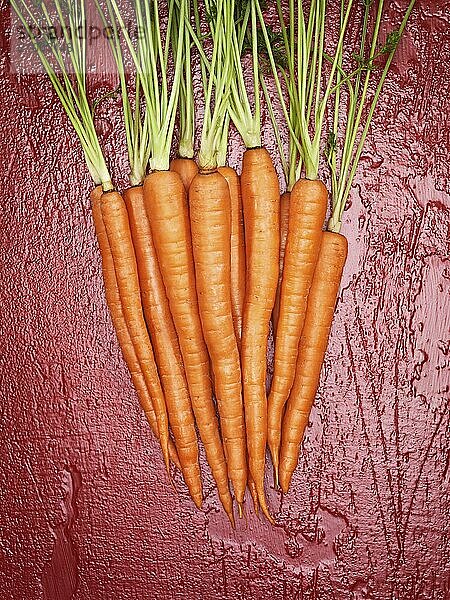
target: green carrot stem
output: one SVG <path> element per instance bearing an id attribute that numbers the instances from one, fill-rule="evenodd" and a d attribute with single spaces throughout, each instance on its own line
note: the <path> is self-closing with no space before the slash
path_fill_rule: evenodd
<path id="1" fill-rule="evenodd" d="M 353 158 L 350 172 L 340 179 L 339 184 L 339 189 L 340 193 L 337 199 L 334 203 L 332 214 L 327 228 L 331 231 L 340 232 L 342 216 L 352 185 L 367 136 L 381 92 L 397 49 L 399 41 L 404 31 L 415 4 L 415 0 L 411 0 L 397 33 L 397 42 L 391 50 L 387 59 L 373 97 L 362 133 Z M 373 55 L 378 39 L 379 25 L 375 27 L 376 35 L 376 39 L 374 33 L 371 51 Z M 367 93 L 367 86 L 361 97 L 361 106 L 363 108 Z M 377 15 L 377 25 L 379 20 Z"/>
<path id="2" fill-rule="evenodd" d="M 95 185 L 101 184 L 106 192 L 113 189 L 109 172 L 99 142 L 94 124 L 93 115 L 86 92 L 85 38 L 74 40 L 68 36 L 61 8 L 57 1 L 55 5 L 62 30 L 65 32 L 61 43 L 65 44 L 74 73 L 75 81 L 71 80 L 64 62 L 61 49 L 49 36 L 48 31 L 41 27 L 35 14 L 29 9 L 24 0 L 11 0 L 11 4 L 26 32 L 74 129 L 80 142 L 86 161 L 87 166 Z M 81 0 L 76 0 L 69 5 L 69 22 L 73 24 L 77 23 L 84 18 L 84 5 Z M 59 78 L 56 73 L 55 68 L 45 54 L 46 49 L 54 59 L 61 72 Z M 41 3 L 38 6 L 47 22 L 50 17 L 46 6 Z M 32 26 L 39 32 L 39 39 L 43 41 L 38 43 Z"/>

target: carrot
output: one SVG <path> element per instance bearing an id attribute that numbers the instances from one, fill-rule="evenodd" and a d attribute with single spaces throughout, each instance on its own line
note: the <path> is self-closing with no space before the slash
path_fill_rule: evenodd
<path id="1" fill-rule="evenodd" d="M 322 234 L 322 240 L 317 264 L 309 294 L 305 321 L 299 347 L 296 374 L 283 421 L 279 474 L 282 491 L 287 492 L 293 472 L 297 464 L 300 446 L 317 390 L 322 366 L 326 350 L 339 288 L 347 255 L 347 239 L 340 234 L 327 231 Z"/>
<path id="2" fill-rule="evenodd" d="M 250 471 L 256 486 L 259 502 L 264 513 L 270 519 L 264 492 L 265 449 L 267 437 L 267 406 L 265 385 L 266 373 L 266 357 L 270 318 L 274 303 L 278 281 L 280 236 L 279 219 L 280 197 L 278 179 L 269 154 L 264 148 L 246 150 L 244 154 L 241 182 L 245 230 L 248 254 L 242 342 L 242 365 L 244 397 Z"/>
<path id="3" fill-rule="evenodd" d="M 211 359 L 225 452 L 227 460 L 229 477 L 232 483 L 238 504 L 242 506 L 247 480 L 245 426 L 241 387 L 241 378 L 239 354 L 233 323 L 231 306 L 230 247 L 231 226 L 229 189 L 225 178 L 216 171 L 201 172 L 194 178 L 189 191 L 189 201 L 196 284 L 200 314 L 204 336 Z"/>
<path id="4" fill-rule="evenodd" d="M 283 272 L 285 251 L 287 239 L 289 216 L 290 192 L 286 192 L 281 196 L 280 203 L 280 244 L 279 267 L 279 278 L 274 308 L 272 314 L 272 318 L 274 337 L 275 338 L 277 329 L 279 314 L 280 304 L 281 284 Z"/>
<path id="5" fill-rule="evenodd" d="M 308 293 L 311 285 L 322 239 L 322 228 L 327 207 L 327 190 L 323 183 L 318 180 L 301 179 L 293 187 L 290 200 L 288 232 L 281 289 L 279 318 L 275 344 L 274 373 L 271 389 L 268 400 L 268 444 L 271 452 L 276 483 L 278 479 L 278 457 L 281 434 L 281 425 L 283 410 L 293 383 L 295 375 L 299 342 L 306 314 Z"/>
<path id="6" fill-rule="evenodd" d="M 153 402 L 158 425 L 158 429 L 165 462 L 168 469 L 168 439 L 169 441 L 167 411 L 154 357 L 152 346 L 148 334 L 142 310 L 136 259 L 132 242 L 127 212 L 122 196 L 116 192 L 112 191 L 104 193 L 101 198 L 101 212 L 113 259 L 118 287 L 124 315 L 132 342 L 147 386 Z"/>
<path id="7" fill-rule="evenodd" d="M 228 112 L 222 122 L 220 140 L 217 147 L 217 156 L 218 172 L 227 180 L 230 197 L 231 223 L 231 262 L 230 260 L 232 314 L 235 333 L 239 350 L 241 349 L 243 310 L 245 295 L 246 261 L 246 253 L 241 189 L 239 176 L 234 169 L 226 165 L 227 159 L 230 118 Z M 259 508 L 255 484 L 248 471 L 248 486 L 252 497 L 254 509 L 257 514 Z"/>
<path id="8" fill-rule="evenodd" d="M 247 487 L 249 488 L 253 503 L 255 513 L 258 513 L 259 504 L 258 503 L 258 498 L 256 490 L 255 485 L 247 468 Z M 241 519 L 244 513 L 243 510 L 243 506 L 240 504 L 238 504 L 239 515 Z M 211 367 L 211 377 L 214 391 L 215 389 L 214 372 Z M 246 453 L 246 461 L 248 465 L 248 453 Z M 210 363 L 211 366 L 211 360 Z"/>
<path id="9" fill-rule="evenodd" d="M 127 209 L 136 256 L 144 314 L 150 334 L 167 407 L 170 425 L 172 430 L 185 481 L 197 507 L 201 507 L 202 499 L 201 478 L 198 460 L 198 446 L 193 413 L 177 336 L 171 315 L 164 285 L 160 271 L 151 233 L 150 224 L 145 210 L 142 185 L 126 189 L 123 195 Z"/>
<path id="10" fill-rule="evenodd" d="M 144 202 L 150 222 L 153 239 L 175 327 L 178 334 L 180 348 L 184 363 L 189 391 L 195 416 L 208 461 L 217 485 L 219 496 L 231 521 L 232 519 L 232 500 L 229 493 L 227 469 L 213 400 L 209 369 L 209 358 L 202 331 L 198 308 L 189 218 L 186 194 L 181 179 L 177 173 L 170 171 L 151 172 L 146 178 L 144 184 Z"/>
<path id="11" fill-rule="evenodd" d="M 232 313 L 234 328 L 239 348 L 241 344 L 243 311 L 245 295 L 245 285 L 246 269 L 244 228 L 241 189 L 239 177 L 234 169 L 228 166 L 223 166 L 218 168 L 218 172 L 224 177 L 228 184 L 230 199 L 231 222 L 231 291 Z"/>
<path id="12" fill-rule="evenodd" d="M 178 157 L 172 160 L 170 164 L 170 170 L 178 173 L 182 181 L 187 194 L 191 183 L 193 179 L 198 172 L 198 167 L 195 161 L 191 158 Z"/>
<path id="13" fill-rule="evenodd" d="M 152 430 L 155 435 L 159 440 L 158 426 L 151 398 L 128 331 L 123 311 L 116 279 L 114 264 L 101 212 L 101 203 L 102 187 L 98 186 L 92 190 L 91 195 L 93 218 L 102 261 L 102 269 L 104 281 L 106 298 L 111 317 L 123 356 L 128 368 L 142 408 Z M 168 445 L 170 459 L 181 469 L 178 455 L 173 442 L 169 439 Z"/>
<path id="14" fill-rule="evenodd" d="M 241 355 L 248 456 L 250 476 L 249 484 L 257 493 L 259 506 L 270 522 L 274 522 L 268 510 L 264 489 L 265 451 L 267 436 L 267 405 L 265 384 L 266 374 L 266 358 L 270 319 L 274 304 L 279 274 L 280 216 L 280 195 L 277 175 L 267 150 L 262 149 L 260 87 L 261 82 L 258 57 L 260 48 L 257 20 L 263 18 L 257 0 L 253 0 L 247 6 L 237 7 L 238 18 L 232 19 L 231 33 L 226 37 L 226 46 L 232 48 L 234 57 L 232 67 L 233 83 L 229 111 L 230 117 L 242 138 L 246 148 L 244 155 L 241 179 L 241 190 L 243 207 L 246 257 L 246 280 L 241 347 Z M 240 59 L 249 27 L 253 74 L 252 101 L 249 95 L 242 63 Z"/>

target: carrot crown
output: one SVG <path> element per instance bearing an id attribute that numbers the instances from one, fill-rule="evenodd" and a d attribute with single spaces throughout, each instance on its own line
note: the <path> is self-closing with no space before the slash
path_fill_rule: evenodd
<path id="1" fill-rule="evenodd" d="M 221 102 L 216 111 L 212 114 L 209 108 L 209 122 L 204 121 L 202 133 L 203 148 L 199 160 L 218 166 L 225 166 L 228 144 L 228 136 L 230 120 L 229 110 L 230 80 L 226 78 L 231 72 L 232 53 L 227 38 L 231 30 L 232 17 L 235 12 L 235 0 L 219 4 L 208 0 L 204 0 L 204 7 L 207 17 L 208 29 L 207 33 L 202 32 L 199 9 L 198 0 L 193 0 L 194 4 L 195 26 L 195 33 L 188 21 L 187 26 L 193 42 L 197 49 L 200 56 L 201 79 L 204 101 L 210 107 L 212 99 L 212 85 L 216 87 L 214 97 L 218 97 L 218 91 L 221 87 L 225 97 L 221 98 Z M 204 41 L 212 38 L 213 46 L 217 50 L 210 60 L 207 55 Z M 215 134 L 210 140 L 208 149 L 207 133 L 206 129 L 209 129 L 210 133 L 214 130 Z M 217 31 L 216 25 L 219 8 L 223 12 L 219 20 L 221 25 Z M 218 78 L 216 74 L 220 67 L 222 78 Z M 212 128 L 211 118 L 215 116 L 215 123 Z M 215 58 L 216 64 L 210 62 Z M 209 154 L 209 158 L 205 155 Z"/>
<path id="2" fill-rule="evenodd" d="M 29 37 L 32 44 L 78 137 L 83 150 L 88 169 L 96 185 L 102 185 L 105 192 L 113 189 L 110 176 L 94 125 L 94 111 L 89 102 L 87 90 L 86 63 L 86 36 L 78 35 L 79 27 L 83 27 L 85 22 L 85 9 L 84 0 L 74 0 L 68 3 L 64 3 L 65 15 L 60 0 L 52 0 L 63 34 L 62 39 L 56 43 L 52 35 L 53 23 L 50 13 L 50 5 L 43 2 L 35 4 L 37 12 L 30 9 L 25 0 L 11 0 L 11 4 Z M 69 74 L 68 61 L 73 75 Z M 65 26 L 67 21 L 71 27 Z"/>

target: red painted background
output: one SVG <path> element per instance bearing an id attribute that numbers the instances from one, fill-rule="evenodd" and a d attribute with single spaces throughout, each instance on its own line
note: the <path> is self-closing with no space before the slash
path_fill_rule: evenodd
<path id="1" fill-rule="evenodd" d="M 141 413 L 116 342 L 104 300 L 100 263 L 88 201 L 90 183 L 80 150 L 47 80 L 8 74 L 9 16 L 3 0 L 0 98 L 1 192 L 0 277 L 0 598 L 7 600 L 257 599 L 330 600 L 442 600 L 450 598 L 449 479 L 449 264 L 447 258 L 449 233 L 450 3 L 418 1 L 374 122 L 342 228 L 350 243 L 350 251 L 317 400 L 290 493 L 283 498 L 273 489 L 271 475 L 266 478 L 270 504 L 278 520 L 275 528 L 252 515 L 233 532 L 225 519 L 203 459 L 206 498 L 203 512 L 196 511 L 177 475 L 176 492 L 170 487 L 156 444 Z M 119 185 L 125 183 L 126 161 L 118 102 L 111 101 L 100 109 L 103 145 Z M 238 165 L 242 150 L 236 137 L 230 163 Z M 275 149 L 265 119 L 269 150 Z M 391 13 L 398 16 L 398 2 L 392 2 Z"/>

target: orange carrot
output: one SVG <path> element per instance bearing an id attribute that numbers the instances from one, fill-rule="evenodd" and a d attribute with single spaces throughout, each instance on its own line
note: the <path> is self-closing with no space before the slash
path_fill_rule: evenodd
<path id="1" fill-rule="evenodd" d="M 195 159 L 178 157 L 172 160 L 170 164 L 170 170 L 178 173 L 180 176 L 187 194 L 191 183 L 193 179 L 198 172 L 198 168 L 197 163 L 193 160 Z"/>
<path id="2" fill-rule="evenodd" d="M 306 314 L 308 293 L 311 285 L 322 239 L 322 228 L 327 207 L 327 190 L 323 183 L 318 180 L 300 179 L 294 186 L 291 193 L 290 200 L 288 232 L 281 289 L 279 318 L 275 343 L 274 374 L 268 401 L 268 443 L 272 456 L 276 482 L 278 478 L 278 457 L 281 434 L 281 424 L 284 407 L 293 383 L 295 375 L 299 342 Z"/>
<path id="3" fill-rule="evenodd" d="M 275 339 L 278 322 L 280 304 L 281 286 L 282 276 L 283 272 L 285 251 L 287 239 L 289 216 L 290 192 L 286 192 L 281 196 L 280 203 L 280 244 L 279 267 L 279 278 L 274 308 L 272 314 L 272 318 L 274 337 Z"/>
<path id="4" fill-rule="evenodd" d="M 194 417 L 185 376 L 184 368 L 177 336 L 170 311 L 165 289 L 160 271 L 151 233 L 150 225 L 145 209 L 142 185 L 126 189 L 123 195 L 127 209 L 136 256 L 143 309 L 153 346 L 159 374 L 165 397 L 168 414 L 185 481 L 197 507 L 201 507 L 202 499 L 201 477 L 198 461 L 198 448 Z"/>
<path id="5" fill-rule="evenodd" d="M 233 324 L 231 301 L 231 276 L 230 272 L 231 258 L 231 215 L 229 190 L 226 179 L 216 171 L 198 173 L 192 181 L 189 192 L 189 204 L 197 293 L 203 332 L 211 360 L 229 477 L 232 482 L 237 502 L 242 507 L 247 480 L 246 446 L 244 414 L 242 398 L 239 352 Z"/>
<path id="6" fill-rule="evenodd" d="M 94 223 L 101 256 L 106 299 L 121 350 L 129 371 L 143 411 L 155 436 L 159 439 L 158 427 L 156 417 L 151 398 L 134 348 L 127 327 L 122 307 L 115 271 L 114 264 L 101 212 L 101 204 L 102 186 L 97 186 L 91 193 L 92 210 Z M 170 459 L 181 469 L 174 443 L 169 439 L 168 445 Z"/>
<path id="7" fill-rule="evenodd" d="M 157 420 L 160 440 L 167 469 L 169 464 L 168 451 L 168 440 L 169 440 L 167 411 L 154 357 L 152 346 L 148 334 L 142 310 L 137 266 L 126 208 L 122 197 L 118 192 L 104 192 L 101 198 L 101 211 L 115 268 L 116 278 L 125 319 L 132 342 L 148 389 L 151 396 Z"/>
<path id="8" fill-rule="evenodd" d="M 245 295 L 245 281 L 246 273 L 244 228 L 241 190 L 239 177 L 234 169 L 230 167 L 224 166 L 218 168 L 218 172 L 225 178 L 228 184 L 230 198 L 231 220 L 231 291 L 232 313 L 235 333 L 239 348 L 241 345 L 242 327 L 243 311 Z"/>
<path id="9" fill-rule="evenodd" d="M 322 366 L 326 350 L 340 284 L 347 255 L 347 239 L 339 234 L 327 231 L 322 234 L 322 240 L 318 260 L 308 298 L 307 310 L 299 348 L 295 379 L 287 405 L 286 412 L 283 420 L 279 475 L 282 491 L 287 492 L 293 472 L 297 464 L 300 446 L 317 390 Z"/>
<path id="10" fill-rule="evenodd" d="M 213 400 L 209 368 L 209 358 L 202 331 L 198 308 L 188 208 L 185 190 L 180 177 L 177 173 L 169 171 L 153 172 L 146 177 L 144 184 L 144 200 L 160 268 L 175 327 L 178 335 L 181 353 L 183 358 L 189 391 L 195 416 L 208 461 L 217 485 L 220 498 L 228 515 L 232 521 L 232 500 L 229 493 L 227 469 Z"/>
<path id="11" fill-rule="evenodd" d="M 266 377 L 266 357 L 270 318 L 274 304 L 278 280 L 280 233 L 279 221 L 280 211 L 280 197 L 278 179 L 270 156 L 264 148 L 246 150 L 244 154 L 241 182 L 247 254 L 247 271 L 242 340 L 242 366 L 244 397 L 250 471 L 256 487 L 259 503 L 264 514 L 271 520 L 266 501 L 264 490 L 265 453 L 267 435 L 267 407 L 265 381 Z"/>

